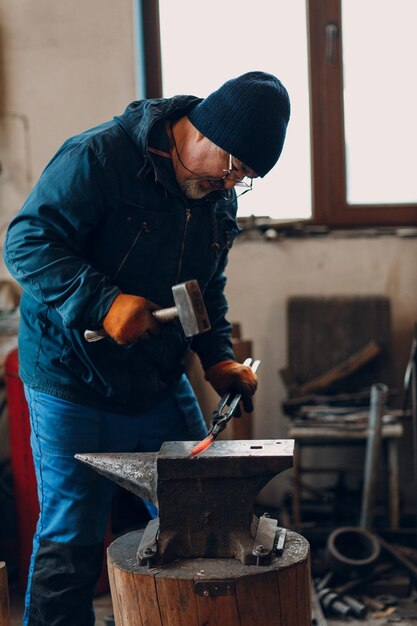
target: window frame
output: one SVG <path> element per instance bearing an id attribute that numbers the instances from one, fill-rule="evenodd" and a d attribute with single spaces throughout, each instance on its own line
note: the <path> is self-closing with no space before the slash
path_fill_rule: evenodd
<path id="1" fill-rule="evenodd" d="M 401 226 L 417 224 L 417 204 L 348 204 L 346 197 L 346 176 L 343 91 L 342 24 L 341 0 L 306 0 L 309 62 L 310 94 L 312 217 L 304 223 L 346 228 L 370 226 Z M 142 9 L 145 83 L 145 98 L 162 98 L 161 44 L 158 0 L 140 0 Z M 337 27 L 337 36 L 334 41 L 333 56 L 331 63 L 326 60 L 326 26 L 329 22 Z"/>
<path id="2" fill-rule="evenodd" d="M 417 223 L 417 204 L 348 204 L 346 198 L 346 175 L 343 90 L 342 25 L 341 0 L 307 0 L 308 10 L 308 22 L 310 77 L 312 157 L 313 215 L 313 222 L 330 226 L 348 227 L 355 226 L 389 226 L 412 225 Z M 337 36 L 334 42 L 332 62 L 326 61 L 326 26 L 329 22 L 337 27 Z"/>
<path id="3" fill-rule="evenodd" d="M 158 0 L 135 0 L 141 3 L 141 9 L 140 13 L 142 22 L 141 26 L 143 38 L 143 66 L 145 78 L 145 98 L 162 98 L 162 69 L 161 46 L 160 28 L 159 11 L 159 4 Z"/>

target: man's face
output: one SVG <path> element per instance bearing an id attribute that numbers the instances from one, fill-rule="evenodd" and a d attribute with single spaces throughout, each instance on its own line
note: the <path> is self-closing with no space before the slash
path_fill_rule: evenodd
<path id="1" fill-rule="evenodd" d="M 234 158 L 230 164 L 230 155 L 203 136 L 200 142 L 189 148 L 185 147 L 177 164 L 175 172 L 178 183 L 184 194 L 191 199 L 200 199 L 215 191 L 233 188 L 239 180 L 245 176 L 255 177 L 257 175 Z"/>

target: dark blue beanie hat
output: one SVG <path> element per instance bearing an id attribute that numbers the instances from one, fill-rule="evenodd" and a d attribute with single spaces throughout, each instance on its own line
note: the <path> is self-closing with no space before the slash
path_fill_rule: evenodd
<path id="1" fill-rule="evenodd" d="M 262 177 L 266 175 L 275 164 L 280 156 L 283 146 L 290 114 L 290 103 L 288 93 L 280 81 L 273 75 L 259 71 L 253 71 L 230 80 L 195 106 L 188 115 L 189 120 L 201 133 L 218 146 L 238 159 Z"/>

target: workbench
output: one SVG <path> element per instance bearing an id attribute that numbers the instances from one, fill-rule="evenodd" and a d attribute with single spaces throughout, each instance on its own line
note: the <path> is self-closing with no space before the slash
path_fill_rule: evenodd
<path id="1" fill-rule="evenodd" d="M 302 522 L 301 517 L 301 493 L 302 489 L 301 474 L 311 472 L 332 473 L 332 468 L 303 467 L 303 450 L 307 447 L 352 446 L 358 445 L 366 446 L 368 434 L 368 429 L 353 429 L 318 426 L 295 426 L 289 429 L 288 437 L 295 440 L 293 471 L 294 482 L 293 503 L 293 519 L 295 527 L 300 527 Z M 399 495 L 398 444 L 403 434 L 403 426 L 399 423 L 382 425 L 382 443 L 386 455 L 388 472 L 387 479 L 387 486 L 390 529 L 396 529 L 399 525 Z"/>

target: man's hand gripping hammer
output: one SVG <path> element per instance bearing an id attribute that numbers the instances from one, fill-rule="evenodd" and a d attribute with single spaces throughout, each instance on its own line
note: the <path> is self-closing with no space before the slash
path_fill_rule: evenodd
<path id="1" fill-rule="evenodd" d="M 209 319 L 200 288 L 196 279 L 172 286 L 172 290 L 175 306 L 155 310 L 151 312 L 158 322 L 166 323 L 177 318 L 179 319 L 186 337 L 189 337 L 209 331 L 211 327 Z M 83 335 L 88 342 L 93 342 L 98 341 L 109 335 L 102 329 L 100 330 L 86 330 Z"/>

